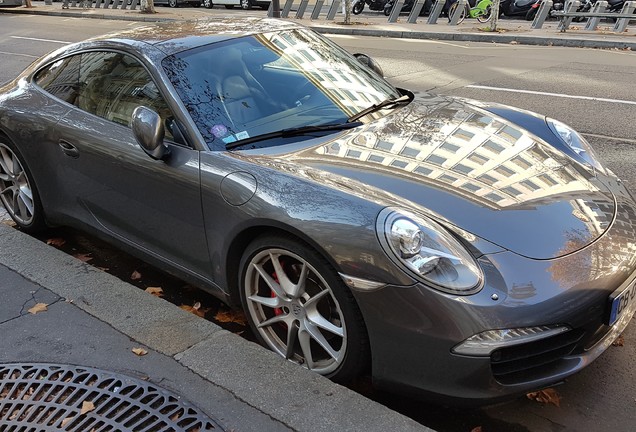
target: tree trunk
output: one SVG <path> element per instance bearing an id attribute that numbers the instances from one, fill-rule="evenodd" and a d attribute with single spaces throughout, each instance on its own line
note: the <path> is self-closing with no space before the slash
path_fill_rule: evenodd
<path id="1" fill-rule="evenodd" d="M 25 7 L 27 8 L 31 8 L 33 7 L 31 1 L 32 0 L 25 0 Z"/>
<path id="2" fill-rule="evenodd" d="M 145 13 L 152 14 L 156 13 L 154 6 L 154 0 L 141 0 L 140 3 L 140 13 Z"/>
<path id="3" fill-rule="evenodd" d="M 345 13 L 344 24 L 351 24 L 351 0 L 344 0 L 345 9 Z"/>
<path id="4" fill-rule="evenodd" d="M 493 2 L 491 6 L 492 10 L 491 12 L 490 27 L 490 31 L 493 32 L 497 30 L 497 26 L 499 15 L 500 4 L 500 0 L 493 0 Z"/>

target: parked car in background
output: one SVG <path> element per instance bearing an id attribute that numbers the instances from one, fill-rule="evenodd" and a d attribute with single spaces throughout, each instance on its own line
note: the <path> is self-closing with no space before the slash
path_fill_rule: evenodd
<path id="1" fill-rule="evenodd" d="M 202 4 L 202 0 L 154 0 L 154 5 L 161 5 L 168 6 L 174 8 L 179 7 L 184 5 L 188 5 L 196 7 L 200 7 Z"/>
<path id="2" fill-rule="evenodd" d="M 0 7 L 18 7 L 23 5 L 23 0 L 0 0 Z"/>
<path id="3" fill-rule="evenodd" d="M 243 309 L 259 342 L 290 362 L 341 382 L 370 371 L 376 385 L 446 401 L 491 402 L 543 388 L 576 373 L 603 353 L 627 326 L 636 309 L 636 203 L 621 181 L 600 163 L 584 137 L 558 120 L 497 104 L 410 91 L 390 85 L 371 58 L 353 56 L 328 39 L 294 22 L 246 17 L 150 25 L 66 46 L 34 62 L 17 78 L 0 89 L 0 200 L 20 229 L 33 232 L 54 225 L 69 225 L 87 230 Z"/>
<path id="4" fill-rule="evenodd" d="M 272 0 L 203 0 L 203 5 L 207 8 L 211 8 L 215 5 L 224 5 L 226 9 L 231 9 L 237 6 L 245 10 L 249 10 L 256 6 L 264 9 L 268 9 Z"/>

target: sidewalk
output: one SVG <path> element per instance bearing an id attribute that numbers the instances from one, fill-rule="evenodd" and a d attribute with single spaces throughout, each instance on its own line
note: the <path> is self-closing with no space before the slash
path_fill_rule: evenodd
<path id="1" fill-rule="evenodd" d="M 458 26 L 448 26 L 446 18 L 441 17 L 435 25 L 426 24 L 426 17 L 420 17 L 415 25 L 407 23 L 408 15 L 401 15 L 397 23 L 387 23 L 387 17 L 380 13 L 366 11 L 359 15 L 352 15 L 352 25 L 342 25 L 343 15 L 337 14 L 335 20 L 329 21 L 324 18 L 324 12 L 318 20 L 287 18 L 308 26 L 322 33 L 399 38 L 428 39 L 534 45 L 636 50 L 636 21 L 632 21 L 626 31 L 621 34 L 612 33 L 613 23 L 602 22 L 598 29 L 592 32 L 581 30 L 583 25 L 573 25 L 567 32 L 562 33 L 557 30 L 557 21 L 547 21 L 542 29 L 534 30 L 530 28 L 531 22 L 523 20 L 500 19 L 498 27 L 500 32 L 486 32 L 479 29 L 487 26 L 474 20 L 468 19 Z M 137 10 L 105 9 L 101 8 L 84 10 L 78 7 L 62 10 L 59 2 L 46 6 L 43 1 L 33 1 L 34 8 L 0 8 L 0 13 L 21 13 L 105 19 L 115 19 L 137 21 L 169 21 L 201 18 L 210 16 L 245 15 L 265 16 L 267 12 L 259 9 L 248 11 L 237 9 L 230 11 L 218 6 L 211 9 L 188 7 L 174 9 L 157 5 L 155 15 L 142 14 Z M 304 17 L 310 17 L 311 11 L 307 10 Z M 290 16 L 296 15 L 292 10 Z"/>
<path id="2" fill-rule="evenodd" d="M 429 429 L 358 394 L 284 360 L 274 354 L 219 327 L 78 260 L 0 222 L 0 363 L 56 363 L 97 368 L 141 379 L 180 395 L 229 431 L 277 432 L 282 431 L 425 431 Z M 27 311 L 38 303 L 47 303 L 47 310 L 34 314 Z M 132 348 L 144 348 L 149 352 L 141 357 L 132 352 Z M 0 403 L 7 394 L 0 392 Z"/>

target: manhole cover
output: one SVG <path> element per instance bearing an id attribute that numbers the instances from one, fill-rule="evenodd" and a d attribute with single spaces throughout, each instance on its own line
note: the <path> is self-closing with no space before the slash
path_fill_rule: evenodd
<path id="1" fill-rule="evenodd" d="M 222 427 L 178 396 L 166 390 L 137 379 L 93 368 L 46 364 L 0 364 L 0 429 L 4 432 L 70 431 L 77 432 L 154 432 L 159 431 L 184 432 L 223 431 Z"/>

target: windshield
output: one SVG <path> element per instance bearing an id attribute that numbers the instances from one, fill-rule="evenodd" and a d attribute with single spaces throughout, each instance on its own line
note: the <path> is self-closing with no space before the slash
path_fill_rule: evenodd
<path id="1" fill-rule="evenodd" d="M 236 141 L 280 130 L 315 125 L 346 123 L 349 117 L 372 105 L 401 95 L 396 89 L 338 46 L 310 30 L 296 29 L 248 36 L 208 45 L 182 52 L 164 59 L 163 67 L 202 135 L 210 148 L 219 150 Z M 382 114 L 369 114 L 376 117 Z"/>

